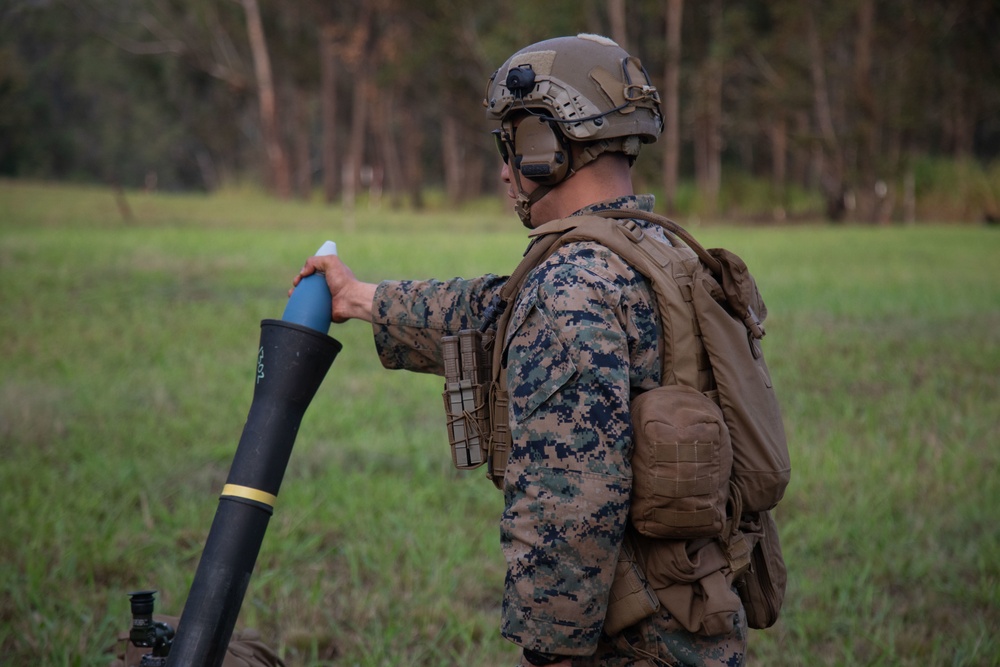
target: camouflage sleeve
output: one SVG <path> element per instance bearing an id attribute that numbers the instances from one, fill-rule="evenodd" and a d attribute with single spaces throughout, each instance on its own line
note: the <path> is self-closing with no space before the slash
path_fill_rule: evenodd
<path id="1" fill-rule="evenodd" d="M 631 482 L 630 385 L 637 380 L 630 367 L 630 348 L 644 348 L 643 362 L 657 374 L 655 341 L 638 342 L 623 280 L 637 280 L 630 270 L 612 265 L 616 256 L 588 244 L 576 244 L 591 248 L 589 253 L 576 251 L 570 260 L 554 256 L 534 272 L 519 296 L 508 334 L 508 384 L 511 399 L 513 444 L 504 484 L 506 509 L 502 518 L 501 539 L 507 563 L 502 629 L 504 636 L 523 647 L 564 655 L 591 655 L 600 639 L 615 564 L 627 519 Z M 646 300 L 647 318 L 652 315 Z"/>
<path id="2" fill-rule="evenodd" d="M 499 293 L 506 279 L 492 274 L 469 280 L 458 278 L 446 281 L 386 281 L 378 285 L 373 303 L 373 333 L 377 351 L 384 367 L 391 369 L 402 369 L 443 375 L 440 347 L 441 338 L 464 329 L 480 327 L 484 313 L 495 294 Z"/>

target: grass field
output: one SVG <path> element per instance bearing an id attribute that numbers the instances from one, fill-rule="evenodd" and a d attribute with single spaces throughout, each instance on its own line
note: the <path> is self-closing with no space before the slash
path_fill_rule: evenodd
<path id="1" fill-rule="evenodd" d="M 291 276 L 324 239 L 334 238 L 342 256 L 363 279 L 468 275 L 513 268 L 526 241 L 518 222 L 497 204 L 482 212 L 409 214 L 359 209 L 351 215 L 313 203 L 277 203 L 251 194 L 205 197 L 128 193 L 132 219 L 124 221 L 110 191 L 0 182 L 0 665 L 105 666 L 115 635 L 129 626 L 128 590 L 158 588 L 158 612 L 180 614 L 250 402 L 260 319 L 280 317 Z M 1000 229 L 942 224 L 884 228 L 805 226 L 760 228 L 701 226 L 692 229 L 706 245 L 724 245 L 743 255 L 757 276 L 770 310 L 765 349 L 783 405 L 793 454 L 794 480 L 778 514 L 790 580 L 783 616 L 773 629 L 752 633 L 750 665 L 1000 665 Z M 384 371 L 375 356 L 368 326 L 349 322 L 330 331 L 345 345 L 304 419 L 240 619 L 281 650 L 289 666 L 338 665 L 367 666 L 514 665 L 516 652 L 497 632 L 504 569 L 496 535 L 501 498 L 481 474 L 452 471 L 444 433 L 439 378 Z"/>

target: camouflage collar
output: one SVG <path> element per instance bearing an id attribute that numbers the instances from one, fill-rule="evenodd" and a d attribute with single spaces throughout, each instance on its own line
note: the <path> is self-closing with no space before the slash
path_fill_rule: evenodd
<path id="1" fill-rule="evenodd" d="M 650 194 L 640 194 L 638 195 L 628 195 L 595 203 L 581 209 L 573 214 L 573 216 L 592 214 L 602 210 L 639 210 L 652 212 L 654 207 L 654 196 Z"/>

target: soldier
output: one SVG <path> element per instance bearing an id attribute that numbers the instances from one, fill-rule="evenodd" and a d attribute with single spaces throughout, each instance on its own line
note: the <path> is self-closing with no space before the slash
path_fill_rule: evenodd
<path id="1" fill-rule="evenodd" d="M 523 649 L 521 665 L 657 665 L 743 665 L 747 623 L 739 603 L 721 632 L 693 632 L 655 601 L 647 617 L 609 635 L 604 626 L 619 555 L 629 533 L 632 437 L 630 397 L 660 384 L 659 324 L 654 295 L 647 281 L 607 248 L 590 241 L 564 245 L 530 273 L 512 303 L 501 346 L 509 398 L 510 457 L 496 482 L 504 490 L 505 508 L 501 520 L 501 544 L 507 564 L 501 633 Z M 500 174 L 522 223 L 530 229 L 564 218 L 605 209 L 653 210 L 653 196 L 633 193 L 630 169 L 642 145 L 657 140 L 662 124 L 658 95 L 639 61 L 608 38 L 585 34 L 542 41 L 518 51 L 491 77 L 484 102 L 488 116 L 500 123 L 494 134 L 503 162 Z M 356 318 L 372 322 L 378 354 L 385 367 L 444 374 L 440 339 L 463 330 L 478 329 L 493 315 L 491 307 L 506 279 L 491 274 L 470 280 L 360 282 L 336 256 L 311 257 L 293 283 L 315 272 L 324 273 L 331 292 L 334 322 Z M 663 236 L 658 226 L 636 220 L 645 233 Z"/>

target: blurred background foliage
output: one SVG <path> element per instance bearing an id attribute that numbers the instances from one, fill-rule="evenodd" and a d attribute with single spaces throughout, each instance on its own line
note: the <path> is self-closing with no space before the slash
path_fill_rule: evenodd
<path id="1" fill-rule="evenodd" d="M 609 35 L 640 57 L 663 96 L 668 126 L 676 122 L 676 139 L 648 147 L 636 166 L 638 186 L 659 195 L 659 208 L 671 214 L 752 222 L 815 219 L 880 223 L 925 220 L 996 222 L 1000 214 L 1000 7 L 994 0 L 749 0 L 742 2 L 666 0 L 572 0 L 469 2 L 446 0 L 0 0 L 0 177 L 99 183 L 125 189 L 209 191 L 255 187 L 281 198 L 314 198 L 351 207 L 360 202 L 391 207 L 455 206 L 498 193 L 497 165 L 481 105 L 487 78 L 515 49 L 540 39 L 583 31 Z"/>

